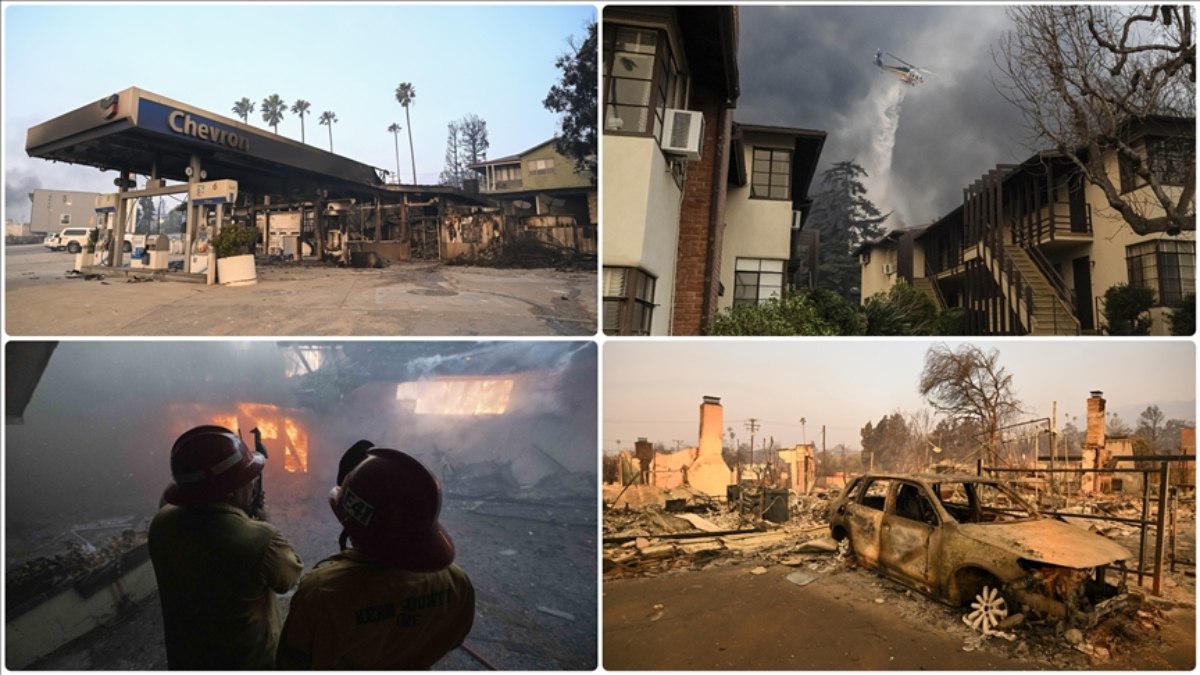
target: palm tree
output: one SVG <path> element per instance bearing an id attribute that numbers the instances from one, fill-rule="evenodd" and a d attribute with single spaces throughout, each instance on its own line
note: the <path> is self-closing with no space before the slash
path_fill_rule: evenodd
<path id="1" fill-rule="evenodd" d="M 411 128 L 411 120 L 409 116 L 409 107 L 415 98 L 415 88 L 411 83 L 405 82 L 399 85 L 395 92 L 396 99 L 405 110 L 410 146 L 410 156 L 412 164 L 413 184 L 417 184 L 415 161 L 415 152 L 413 148 Z"/>
<path id="2" fill-rule="evenodd" d="M 330 151 L 333 152 L 332 133 L 332 125 L 338 121 L 336 115 L 333 111 L 325 111 L 319 116 L 319 124 L 328 126 L 329 128 Z"/>
<path id="3" fill-rule="evenodd" d="M 298 99 L 291 107 L 291 112 L 299 116 L 302 128 L 302 144 L 305 140 L 304 117 L 307 113 L 310 107 L 310 103 L 302 99 Z"/>
<path id="4" fill-rule="evenodd" d="M 274 94 L 263 100 L 261 109 L 263 120 L 273 127 L 275 133 L 278 133 L 277 127 L 287 110 L 287 104 L 280 98 L 278 94 Z"/>
<path id="5" fill-rule="evenodd" d="M 403 128 L 397 123 L 392 123 L 387 130 L 393 133 L 394 137 L 397 169 L 396 176 L 397 174 L 397 184 L 400 184 L 400 165 L 398 145 L 398 132 Z"/>
<path id="6" fill-rule="evenodd" d="M 256 105 L 246 97 L 244 97 L 238 101 L 236 101 L 232 109 L 235 114 L 242 118 L 244 123 L 248 123 L 248 118 L 249 114 L 253 113 Z"/>

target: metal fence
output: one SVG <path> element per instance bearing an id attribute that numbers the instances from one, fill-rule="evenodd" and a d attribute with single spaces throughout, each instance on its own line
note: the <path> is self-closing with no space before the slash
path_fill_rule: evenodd
<path id="1" fill-rule="evenodd" d="M 1035 476 L 1042 474 L 1052 477 L 1056 474 L 1142 474 L 1142 506 L 1140 518 L 1127 518 L 1109 515 L 1076 513 L 1057 511 L 1039 511 L 1047 515 L 1133 524 L 1139 525 L 1138 566 L 1136 572 L 1139 586 L 1143 586 L 1146 573 L 1146 554 L 1148 531 L 1152 526 L 1155 531 L 1152 593 L 1160 597 L 1165 546 L 1167 538 L 1167 518 L 1170 511 L 1171 572 L 1175 570 L 1175 511 L 1177 504 L 1177 493 L 1169 484 L 1169 465 L 1173 462 L 1195 462 L 1195 455 L 1148 455 L 1144 456 L 1118 456 L 1110 458 L 1113 462 L 1154 463 L 1155 467 L 1101 468 L 1030 468 L 984 467 L 981 460 L 977 461 L 976 470 L 978 475 L 1025 474 Z M 1151 475 L 1158 473 L 1157 508 L 1152 521 L 1150 506 L 1151 500 L 1150 493 Z"/>

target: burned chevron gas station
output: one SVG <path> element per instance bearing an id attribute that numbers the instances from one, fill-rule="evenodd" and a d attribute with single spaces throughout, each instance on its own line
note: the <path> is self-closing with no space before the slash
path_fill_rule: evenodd
<path id="1" fill-rule="evenodd" d="M 320 261 L 373 268 L 383 261 L 436 260 L 474 260 L 528 234 L 570 249 L 594 252 L 594 223 L 586 205 L 572 214 L 519 213 L 513 206 L 479 193 L 476 181 L 467 181 L 464 188 L 386 183 L 384 170 L 132 86 L 28 129 L 26 151 L 30 157 L 118 172 L 115 192 L 95 199 L 100 249 L 109 241 L 122 241 L 133 228 L 134 205 L 142 198 L 169 195 L 186 198 L 183 265 L 168 270 L 165 256 L 153 258 L 154 236 L 137 248 L 114 246 L 106 256 L 86 260 L 83 265 L 122 269 L 127 264 L 164 276 L 209 274 L 217 253 L 210 244 L 224 229 L 257 230 L 251 250 L 256 256 L 285 261 Z M 532 215 L 540 216 L 537 231 L 523 226 L 523 218 Z M 546 228 L 546 215 L 554 216 Z"/>

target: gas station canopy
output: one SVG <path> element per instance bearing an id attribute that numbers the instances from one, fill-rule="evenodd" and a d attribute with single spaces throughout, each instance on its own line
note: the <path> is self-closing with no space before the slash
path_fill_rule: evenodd
<path id="1" fill-rule="evenodd" d="M 30 157 L 93 166 L 102 170 L 127 171 L 169 180 L 188 181 L 187 169 L 194 153 L 199 158 L 208 179 L 235 179 L 243 192 L 273 196 L 283 201 L 310 199 L 319 194 L 330 197 L 379 195 L 385 188 L 378 169 L 347 158 L 136 88 L 132 87 L 28 129 L 26 151 Z"/>

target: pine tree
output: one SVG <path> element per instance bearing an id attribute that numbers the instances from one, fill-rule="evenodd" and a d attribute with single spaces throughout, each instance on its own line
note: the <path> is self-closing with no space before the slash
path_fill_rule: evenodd
<path id="1" fill-rule="evenodd" d="M 821 244 L 818 252 L 817 281 L 818 286 L 832 289 L 848 301 L 856 305 L 860 302 L 860 267 L 852 252 L 864 242 L 878 238 L 886 231 L 881 225 L 891 214 L 881 214 L 877 208 L 866 196 L 866 189 L 861 181 L 868 173 L 854 160 L 846 160 L 835 164 L 823 173 L 821 192 L 814 197 L 813 210 L 806 225 L 818 231 Z"/>

